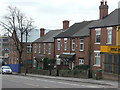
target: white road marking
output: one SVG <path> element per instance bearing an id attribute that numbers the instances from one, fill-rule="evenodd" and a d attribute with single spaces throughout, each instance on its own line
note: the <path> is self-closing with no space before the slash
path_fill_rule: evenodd
<path id="1" fill-rule="evenodd" d="M 40 85 L 36 85 L 28 83 L 24 83 L 24 84 L 37 87 Z"/>

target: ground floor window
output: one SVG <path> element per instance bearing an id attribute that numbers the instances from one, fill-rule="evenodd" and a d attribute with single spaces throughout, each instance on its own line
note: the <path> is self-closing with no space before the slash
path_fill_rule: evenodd
<path id="1" fill-rule="evenodd" d="M 84 59 L 83 58 L 79 58 L 79 65 L 84 64 Z"/>
<path id="2" fill-rule="evenodd" d="M 119 58 L 120 60 L 120 55 L 110 54 L 104 54 L 104 72 L 111 73 L 120 74 L 120 63 Z"/>
<path id="3" fill-rule="evenodd" d="M 60 65 L 60 60 L 59 56 L 61 55 L 56 55 L 57 63 L 55 64 Z"/>
<path id="4" fill-rule="evenodd" d="M 94 51 L 94 65 L 100 66 L 100 51 Z"/>

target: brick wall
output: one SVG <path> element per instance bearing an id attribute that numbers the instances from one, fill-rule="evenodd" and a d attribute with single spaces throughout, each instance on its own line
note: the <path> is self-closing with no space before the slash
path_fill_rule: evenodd
<path id="1" fill-rule="evenodd" d="M 55 56 L 58 55 L 62 54 L 63 53 L 75 53 L 76 54 L 75 59 L 75 65 L 79 65 L 79 58 L 84 58 L 84 64 L 88 64 L 88 49 L 89 45 L 88 47 L 89 42 L 88 44 L 89 40 L 89 36 L 85 37 L 81 37 L 84 38 L 84 51 L 80 51 L 79 49 L 80 47 L 79 43 L 80 45 L 80 37 L 75 37 L 75 51 L 72 51 L 72 38 L 67 38 L 67 49 L 68 50 L 64 51 L 64 38 L 59 38 L 61 39 L 60 42 L 60 50 L 57 50 L 57 39 L 55 39 Z M 70 62 L 70 67 L 71 69 L 72 65 Z"/>
<path id="2" fill-rule="evenodd" d="M 95 38 L 96 36 L 95 29 L 91 29 L 91 43 L 92 51 L 91 49 L 92 54 L 91 55 L 91 59 L 92 69 L 95 70 L 103 68 L 102 67 L 102 56 L 100 57 L 101 59 L 101 66 L 100 67 L 96 66 L 94 66 L 94 50 L 96 50 L 100 51 L 100 46 L 103 45 L 116 45 L 116 29 L 112 28 L 112 44 L 107 44 L 107 28 L 101 28 L 101 33 L 100 44 L 95 44 Z"/>

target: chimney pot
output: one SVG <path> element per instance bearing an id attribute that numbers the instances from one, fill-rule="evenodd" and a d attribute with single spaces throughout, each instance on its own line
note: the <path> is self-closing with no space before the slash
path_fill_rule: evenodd
<path id="1" fill-rule="evenodd" d="M 40 37 L 44 36 L 45 30 L 46 29 L 42 28 L 40 30 Z"/>
<path id="2" fill-rule="evenodd" d="M 108 15 L 108 7 L 107 2 L 106 0 L 104 5 L 104 0 L 102 0 L 101 3 L 100 7 L 99 5 L 99 10 L 100 14 L 99 12 L 100 16 L 99 15 L 100 18 L 101 19 Z"/>
<path id="3" fill-rule="evenodd" d="M 63 31 L 65 31 L 68 27 L 69 29 L 69 21 L 68 20 L 64 20 L 63 23 Z"/>

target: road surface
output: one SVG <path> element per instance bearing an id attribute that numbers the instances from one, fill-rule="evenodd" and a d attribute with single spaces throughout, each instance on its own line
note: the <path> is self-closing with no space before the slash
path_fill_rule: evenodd
<path id="1" fill-rule="evenodd" d="M 15 75 L 8 75 L 4 74 L 6 75 L 2 75 L 2 88 L 112 88 L 112 86 L 101 85 L 95 84 L 86 83 L 78 82 L 67 81 L 63 80 L 49 79 L 44 78 L 32 77 L 25 76 Z"/>

